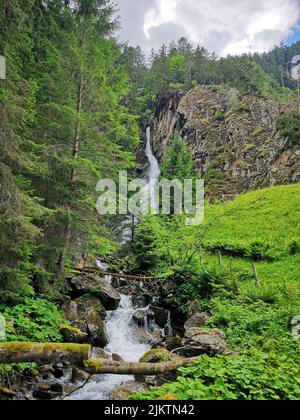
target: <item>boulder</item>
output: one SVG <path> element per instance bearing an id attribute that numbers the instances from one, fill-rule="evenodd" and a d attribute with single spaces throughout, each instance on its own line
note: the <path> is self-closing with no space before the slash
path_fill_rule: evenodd
<path id="1" fill-rule="evenodd" d="M 66 302 L 62 307 L 64 313 L 68 320 L 74 324 L 76 328 L 80 330 L 84 335 L 85 341 L 96 347 L 104 347 L 108 344 L 108 340 L 103 319 L 105 315 L 105 311 L 102 305 L 98 299 L 91 295 L 85 295 L 73 301 Z M 75 339 L 78 339 L 78 335 L 76 335 Z"/>
<path id="2" fill-rule="evenodd" d="M 194 300 L 190 305 L 188 312 L 188 317 L 192 317 L 194 315 L 199 312 L 201 312 L 201 309 L 198 301 L 196 300 Z"/>
<path id="3" fill-rule="evenodd" d="M 144 308 L 148 306 L 152 301 L 152 298 L 150 294 L 145 294 L 141 295 L 134 295 L 132 299 L 133 304 L 135 308 Z"/>
<path id="4" fill-rule="evenodd" d="M 109 353 L 108 353 L 104 350 L 100 348 L 93 348 L 92 355 L 91 359 L 101 359 L 110 360 L 111 358 Z"/>
<path id="5" fill-rule="evenodd" d="M 115 353 L 113 353 L 112 356 L 112 360 L 116 362 L 125 362 L 123 358 L 119 355 Z"/>
<path id="6" fill-rule="evenodd" d="M 111 284 L 114 288 L 118 288 L 125 287 L 131 284 L 130 283 L 128 280 L 121 277 L 113 277 L 112 280 Z"/>
<path id="7" fill-rule="evenodd" d="M 190 329 L 191 328 L 200 328 L 204 326 L 205 324 L 209 319 L 210 318 L 208 314 L 204 312 L 196 312 L 187 320 L 184 326 L 184 328 L 186 331 Z"/>
<path id="8" fill-rule="evenodd" d="M 33 392 L 33 398 L 34 398 L 38 400 L 53 400 L 63 395 L 63 387 L 59 384 L 54 384 L 42 383 L 37 385 Z"/>
<path id="9" fill-rule="evenodd" d="M 138 326 L 143 327 L 149 325 L 150 323 L 154 321 L 154 312 L 153 312 L 149 309 L 140 309 L 135 312 L 132 318 L 135 324 L 136 323 Z"/>
<path id="10" fill-rule="evenodd" d="M 146 385 L 133 381 L 129 381 L 122 384 L 118 387 L 111 393 L 109 398 L 110 400 L 121 401 L 125 401 L 129 400 L 132 396 L 138 393 L 149 391 L 149 389 Z"/>
<path id="11" fill-rule="evenodd" d="M 89 374 L 75 367 L 73 367 L 72 371 L 72 375 L 71 379 L 72 383 L 79 383 L 77 382 L 83 383 L 87 381 L 90 376 Z"/>
<path id="12" fill-rule="evenodd" d="M 88 342 L 88 335 L 79 329 L 77 328 L 66 325 L 62 325 L 59 327 L 65 343 L 70 343 L 83 344 Z"/>
<path id="13" fill-rule="evenodd" d="M 163 308 L 152 305 L 148 308 L 154 313 L 154 318 L 155 322 L 160 328 L 164 328 L 166 325 L 167 324 L 170 312 L 167 310 L 166 310 Z"/>
<path id="14" fill-rule="evenodd" d="M 156 349 L 151 349 L 144 354 L 140 359 L 139 361 L 142 363 L 154 363 L 167 362 L 180 359 L 180 356 L 171 353 L 167 350 L 163 348 L 158 348 Z"/>
<path id="15" fill-rule="evenodd" d="M 227 346 L 226 338 L 224 332 L 218 329 L 191 328 L 186 331 L 183 339 L 181 343 L 183 348 L 177 352 L 186 357 L 193 357 L 204 354 L 207 354 L 212 356 L 225 353 Z"/>
<path id="16" fill-rule="evenodd" d="M 179 348 L 180 346 L 181 348 L 181 344 L 182 338 L 178 335 L 174 336 L 170 336 L 166 338 L 166 346 L 167 350 L 171 351 Z"/>
<path id="17" fill-rule="evenodd" d="M 176 354 L 171 353 L 167 350 L 163 348 L 153 348 L 145 353 L 140 360 L 141 363 L 161 363 L 175 361 L 182 359 L 182 357 Z M 136 375 L 135 380 L 141 383 L 146 383 L 150 387 L 159 387 L 166 383 L 166 382 L 170 382 L 175 381 L 178 374 L 177 372 L 171 372 L 167 373 L 159 373 L 153 376 L 142 376 Z"/>
<path id="18" fill-rule="evenodd" d="M 91 294 L 101 300 L 106 310 L 116 310 L 119 306 L 121 298 L 119 293 L 103 278 L 99 276 L 95 275 L 87 275 L 83 276 L 78 276 L 73 278 L 70 283 L 73 293 L 75 297 L 79 297 L 87 294 Z"/>
<path id="19" fill-rule="evenodd" d="M 162 283 L 161 288 L 161 296 L 165 298 L 167 297 L 171 297 L 176 291 L 178 287 L 178 283 L 177 283 L 176 279 L 172 278 L 168 278 Z"/>

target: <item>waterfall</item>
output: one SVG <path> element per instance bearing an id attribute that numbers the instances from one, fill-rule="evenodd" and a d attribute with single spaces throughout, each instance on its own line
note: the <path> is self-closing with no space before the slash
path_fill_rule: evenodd
<path id="1" fill-rule="evenodd" d="M 147 141 L 145 153 L 148 159 L 150 166 L 149 165 L 148 182 L 147 187 L 150 204 L 153 211 L 159 211 L 159 204 L 156 193 L 156 189 L 157 183 L 160 177 L 161 173 L 160 167 L 158 161 L 155 156 L 152 149 L 151 138 L 151 129 L 152 128 L 148 127 L 146 133 L 147 137 Z"/>
<path id="2" fill-rule="evenodd" d="M 161 173 L 160 167 L 158 161 L 155 156 L 152 149 L 151 138 L 151 130 L 150 125 L 146 131 L 146 136 L 147 140 L 146 144 L 145 153 L 149 163 L 149 169 L 147 175 L 147 184 L 144 191 L 151 209 L 154 214 L 159 211 L 159 202 L 157 197 L 156 190 L 157 183 L 160 177 Z M 137 217 L 133 220 L 132 215 L 128 215 L 125 219 L 122 225 L 122 242 L 124 245 L 132 240 L 132 227 L 133 223 L 138 223 Z"/>
<path id="3" fill-rule="evenodd" d="M 171 313 L 172 312 L 168 311 L 168 316 L 166 326 L 165 325 L 164 332 L 166 337 L 172 336 L 173 332 L 173 330 L 171 320 Z"/>

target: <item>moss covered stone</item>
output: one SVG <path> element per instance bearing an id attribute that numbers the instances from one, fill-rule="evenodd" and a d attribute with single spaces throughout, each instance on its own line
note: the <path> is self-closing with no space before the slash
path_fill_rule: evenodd
<path id="1" fill-rule="evenodd" d="M 12 342 L 8 343 L 0 343 L 0 364 L 7 364 L 22 363 L 26 362 L 31 363 L 35 362 L 39 364 L 46 364 L 58 362 L 68 362 L 81 363 L 85 360 L 89 359 L 91 354 L 91 345 L 67 344 L 45 343 L 31 343 Z"/>
<path id="2" fill-rule="evenodd" d="M 173 355 L 168 351 L 165 349 L 160 348 L 158 349 L 152 349 L 148 351 L 141 357 L 140 362 L 145 363 L 152 363 L 169 362 L 179 357 L 175 355 Z"/>

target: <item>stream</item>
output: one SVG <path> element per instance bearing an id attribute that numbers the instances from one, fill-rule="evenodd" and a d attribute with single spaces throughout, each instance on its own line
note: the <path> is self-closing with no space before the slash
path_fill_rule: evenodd
<path id="1" fill-rule="evenodd" d="M 139 341 L 134 333 L 137 328 L 132 324 L 132 316 L 136 310 L 133 306 L 131 296 L 121 295 L 121 301 L 118 310 L 107 312 L 106 326 L 109 342 L 108 346 L 104 349 L 109 353 L 115 353 L 122 357 L 125 361 L 132 362 L 138 362 L 140 358 L 150 347 L 149 343 Z M 117 375 L 95 375 L 84 388 L 73 394 L 71 400 L 108 400 L 111 392 L 122 383 L 127 381 L 134 380 L 134 377 Z M 111 278 L 107 276 L 107 281 L 111 282 Z M 101 268 L 104 268 L 104 264 L 100 263 Z"/>
<path id="2" fill-rule="evenodd" d="M 106 327 L 109 343 L 105 350 L 111 354 L 115 353 L 122 357 L 127 362 L 138 362 L 141 357 L 151 348 L 149 337 L 147 337 L 147 326 L 144 330 L 134 325 L 132 318 L 137 309 L 133 305 L 131 296 L 121 295 L 121 300 L 118 310 L 107 312 Z M 129 376 L 111 375 L 95 375 L 83 388 L 72 395 L 72 400 L 108 400 L 111 393 L 118 386 L 127 381 L 134 380 L 134 377 Z M 152 209 L 157 209 L 158 205 L 155 195 L 155 191 L 156 183 L 160 175 L 160 169 L 159 164 L 153 153 L 151 143 L 151 130 L 149 126 L 147 129 L 147 142 L 145 152 L 149 162 L 148 182 L 147 187 Z M 131 240 L 132 228 L 124 225 L 123 232 L 123 241 L 129 242 Z M 104 263 L 100 261 L 98 263 L 100 268 L 107 270 L 108 266 Z M 170 333 L 172 323 L 168 322 L 166 328 Z M 111 283 L 111 277 L 107 276 L 106 281 Z M 132 221 L 132 217 L 129 214 L 128 220 Z"/>

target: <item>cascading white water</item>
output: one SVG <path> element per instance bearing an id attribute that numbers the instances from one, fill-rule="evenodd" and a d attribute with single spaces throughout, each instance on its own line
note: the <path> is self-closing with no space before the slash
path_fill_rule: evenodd
<path id="1" fill-rule="evenodd" d="M 155 156 L 152 149 L 151 138 L 151 129 L 152 128 L 148 127 L 146 132 L 147 138 L 146 150 L 145 151 L 147 157 L 150 165 L 149 169 L 147 189 L 148 189 L 149 200 L 151 204 L 151 208 L 154 210 L 159 210 L 159 203 L 157 197 L 156 190 L 156 186 L 161 174 L 160 167 L 158 161 Z"/>
<path id="2" fill-rule="evenodd" d="M 106 327 L 109 343 L 105 350 L 111 354 L 115 353 L 122 357 L 126 362 L 137 362 L 140 358 L 150 347 L 148 343 L 139 341 L 136 334 L 136 328 L 132 323 L 132 317 L 135 311 L 132 302 L 132 298 L 129 296 L 121 295 L 121 301 L 118 309 L 107 313 Z M 97 375 L 92 378 L 86 386 L 71 396 L 70 399 L 75 400 L 107 400 L 110 394 L 116 387 L 122 383 L 131 380 L 135 379 L 129 376 L 111 375 Z M 103 269 L 107 270 L 107 265 L 99 262 L 99 266 Z M 111 283 L 111 277 L 107 275 L 106 280 Z"/>
<path id="3" fill-rule="evenodd" d="M 147 176 L 147 183 L 144 190 L 144 195 L 147 199 L 147 203 L 150 203 L 150 207 L 155 214 L 159 209 L 159 203 L 156 192 L 156 186 L 161 174 L 160 166 L 153 152 L 151 141 L 151 129 L 149 126 L 146 131 L 146 135 L 147 139 L 145 151 L 146 156 L 149 162 L 149 168 Z M 128 215 L 125 220 L 123 224 L 122 235 L 122 241 L 124 245 L 132 240 L 132 224 L 138 222 L 137 218 L 133 221 L 132 215 Z"/>
<path id="4" fill-rule="evenodd" d="M 115 353 L 122 357 L 126 362 L 137 362 L 144 353 L 151 347 L 145 338 L 147 335 L 147 318 L 145 318 L 146 333 L 141 341 L 138 338 L 138 328 L 132 324 L 132 318 L 135 311 L 132 302 L 132 298 L 128 296 L 122 295 L 120 306 L 116 311 L 112 311 L 107 314 L 106 327 L 109 343 L 105 350 L 111 354 Z M 119 385 L 123 382 L 134 379 L 130 376 L 110 375 L 99 375 L 93 377 L 89 383 L 83 388 L 74 394 L 70 399 L 75 400 L 107 400 L 111 392 Z M 145 191 L 149 203 L 152 210 L 158 210 L 159 204 L 156 195 L 156 185 L 159 179 L 161 173 L 159 164 L 153 152 L 151 142 L 151 130 L 149 126 L 146 133 L 147 139 L 145 153 L 149 162 L 149 169 Z M 132 216 L 128 215 L 127 219 L 124 221 L 122 239 L 124 244 L 128 242 L 132 239 Z M 99 267 L 107 271 L 108 265 L 99 261 Z M 105 280 L 111 284 L 111 277 L 107 276 Z"/>

